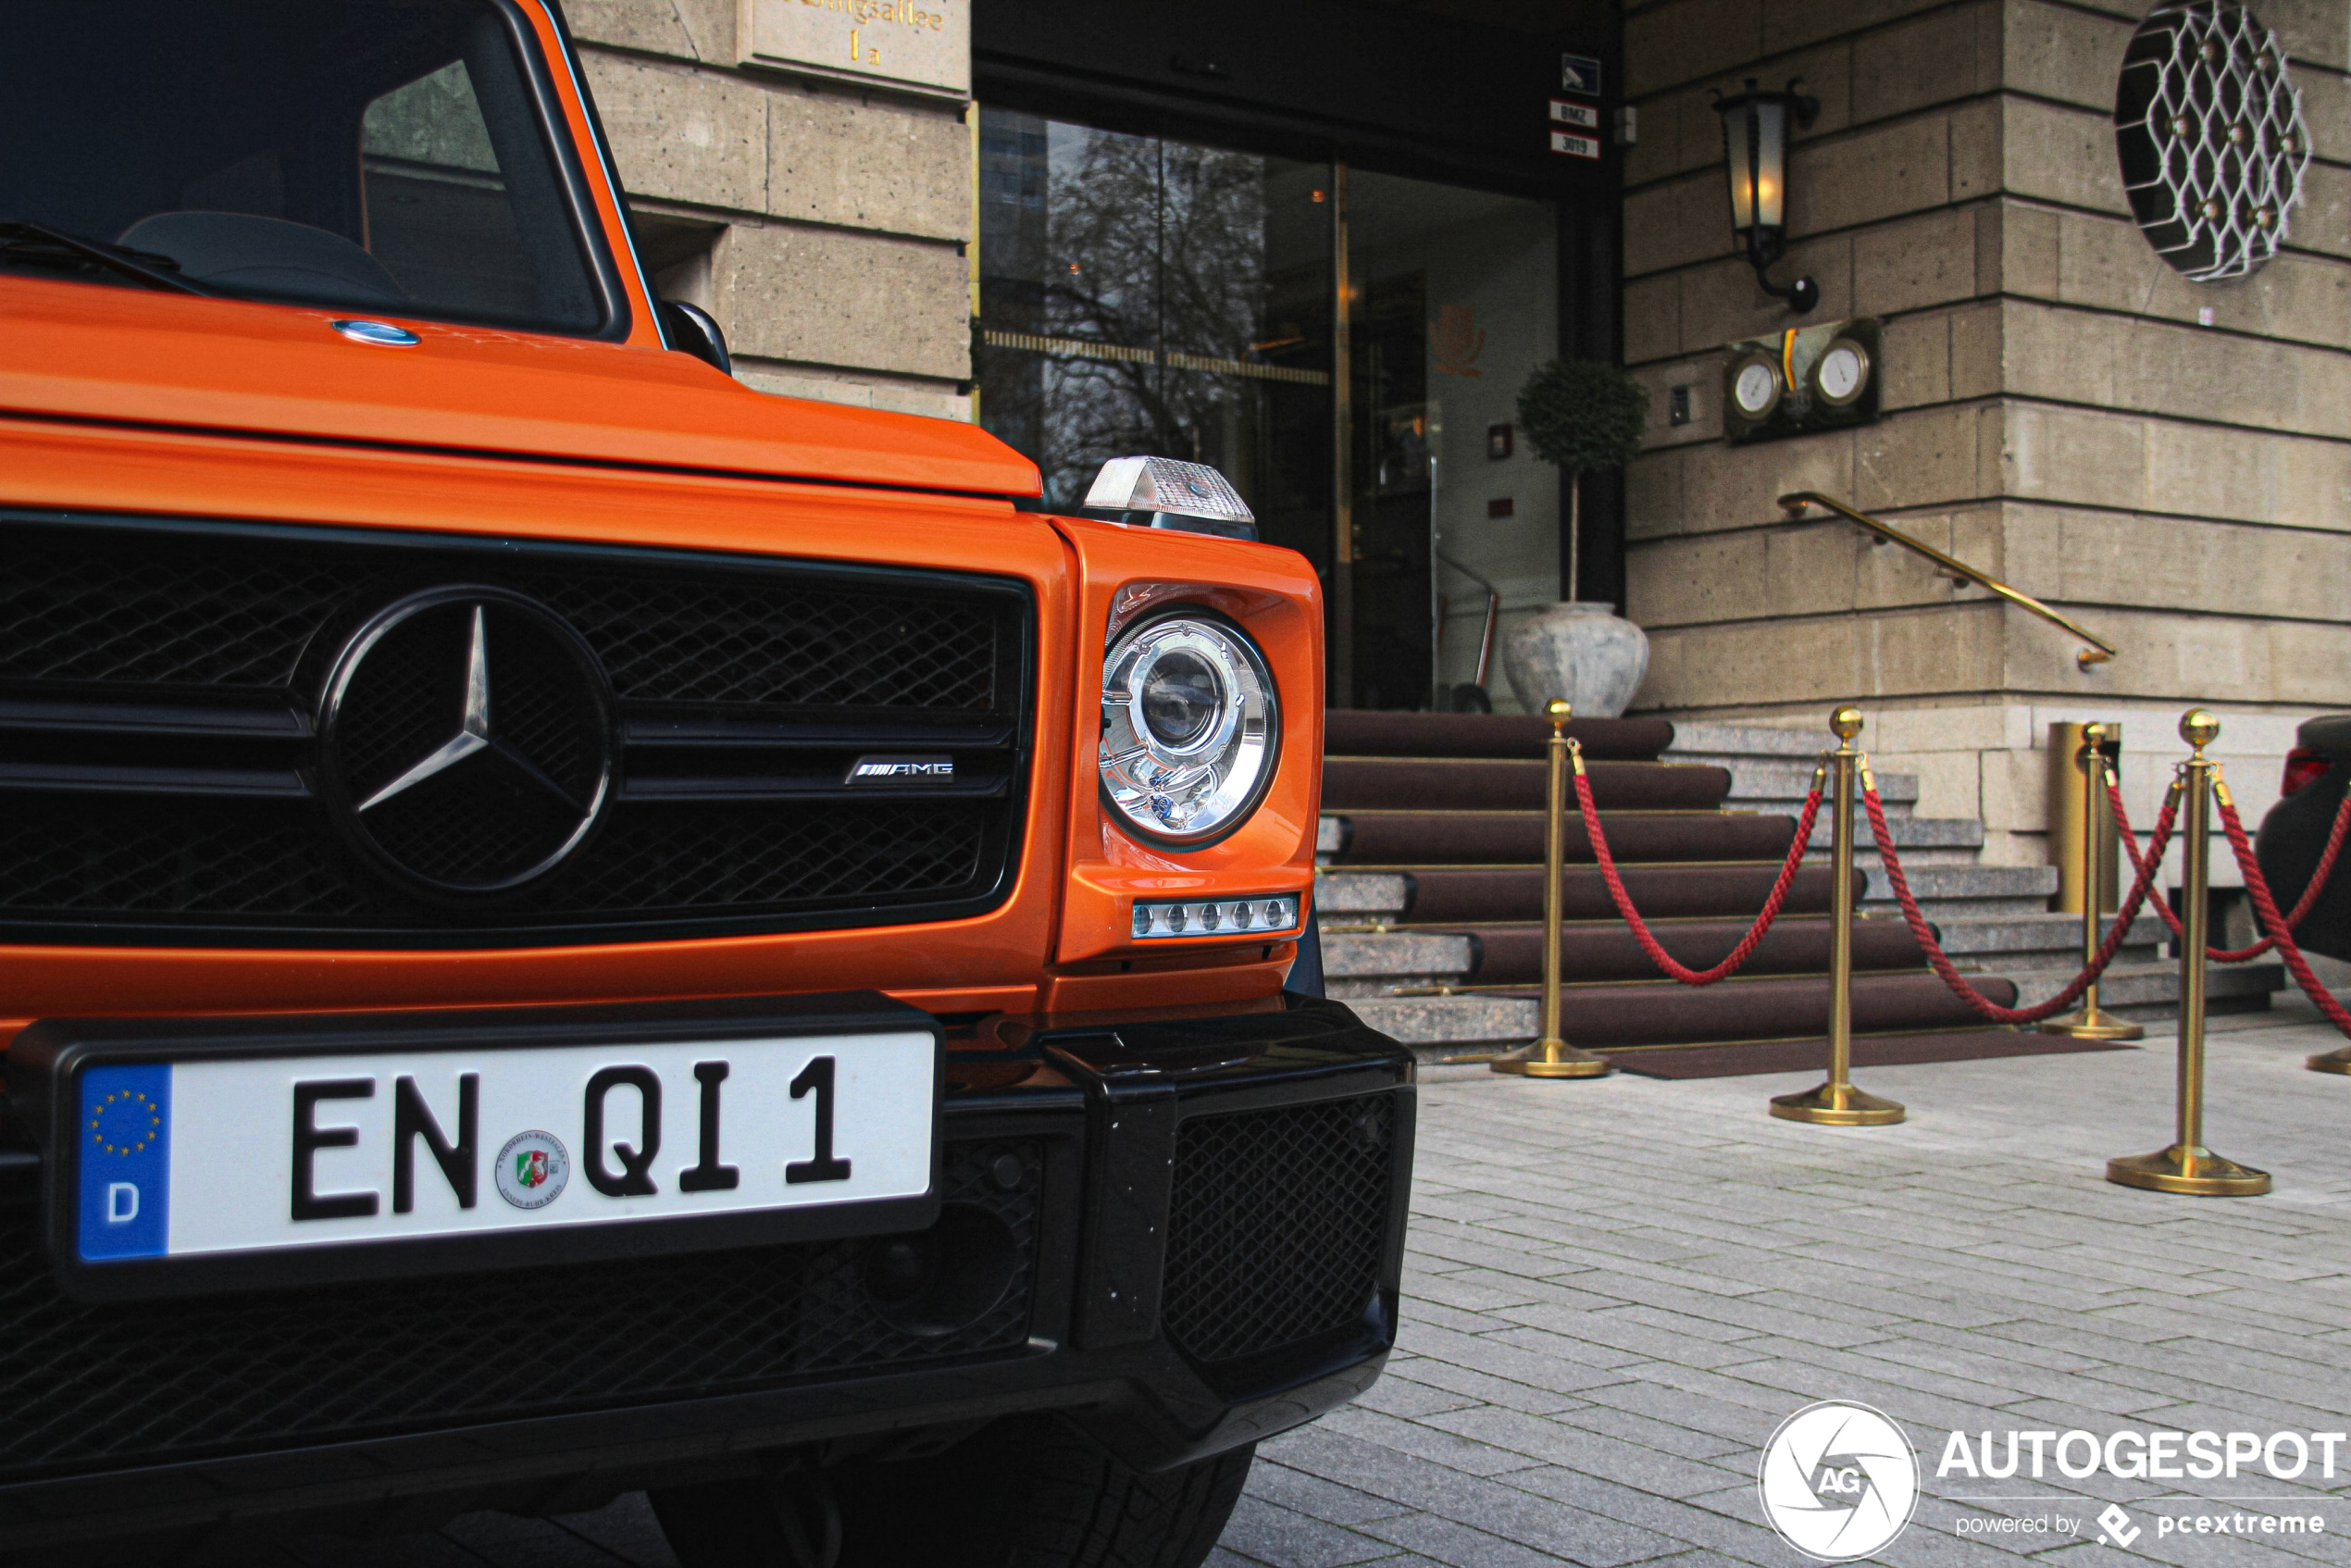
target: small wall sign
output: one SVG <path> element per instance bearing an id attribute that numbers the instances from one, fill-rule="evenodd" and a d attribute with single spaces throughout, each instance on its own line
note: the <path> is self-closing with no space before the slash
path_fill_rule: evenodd
<path id="1" fill-rule="evenodd" d="M 920 93 L 963 99 L 970 97 L 970 0 L 737 0 L 740 63 L 865 82 Z"/>
<path id="2" fill-rule="evenodd" d="M 1580 93 L 1597 97 L 1602 93 L 1602 67 L 1598 58 L 1573 54 L 1563 54 L 1561 57 L 1561 87 L 1563 92 Z"/>
<path id="3" fill-rule="evenodd" d="M 1556 97 L 1549 99 L 1549 118 L 1554 125 L 1564 125 L 1587 131 L 1597 131 L 1601 123 L 1598 106 Z"/>
<path id="4" fill-rule="evenodd" d="M 1553 153 L 1579 158 L 1597 160 L 1601 157 L 1601 143 L 1595 137 L 1553 128 L 1549 133 L 1549 147 Z"/>

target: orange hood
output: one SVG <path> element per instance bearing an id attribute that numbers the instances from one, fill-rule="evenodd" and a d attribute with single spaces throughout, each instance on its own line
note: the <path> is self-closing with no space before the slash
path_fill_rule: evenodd
<path id="1" fill-rule="evenodd" d="M 416 347 L 378 347 L 348 341 L 328 325 L 339 313 L 327 309 L 187 297 L 93 284 L 0 276 L 0 414 L 98 420 L 641 467 L 667 467 L 1011 496 L 1039 493 L 1037 467 L 974 425 L 753 392 L 681 352 L 384 316 L 421 337 Z"/>

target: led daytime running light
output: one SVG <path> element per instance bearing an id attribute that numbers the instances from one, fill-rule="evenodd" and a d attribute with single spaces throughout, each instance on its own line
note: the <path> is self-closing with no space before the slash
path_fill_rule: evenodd
<path id="1" fill-rule="evenodd" d="M 1134 906 L 1132 934 L 1136 940 L 1229 935 L 1289 933 L 1299 926 L 1300 895 L 1292 893 L 1269 897 L 1216 901 L 1138 902 Z"/>

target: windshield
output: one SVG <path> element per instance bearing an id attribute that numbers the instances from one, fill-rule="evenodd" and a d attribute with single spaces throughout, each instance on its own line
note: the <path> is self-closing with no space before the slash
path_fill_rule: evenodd
<path id="1" fill-rule="evenodd" d="M 513 34 L 494 0 L 0 0 L 0 269 L 151 286 L 588 334 L 609 325 L 585 241 Z"/>

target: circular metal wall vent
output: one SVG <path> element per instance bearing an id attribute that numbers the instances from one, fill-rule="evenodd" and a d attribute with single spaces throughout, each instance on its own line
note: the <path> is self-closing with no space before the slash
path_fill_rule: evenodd
<path id="1" fill-rule="evenodd" d="M 2285 236 L 2309 154 L 2297 90 L 2290 82 L 2283 51 L 2273 34 L 2245 6 L 2208 0 L 2158 6 L 2138 27 L 2124 58 L 2114 117 L 2122 179 L 2137 221 L 2152 247 L 2172 267 L 2195 281 L 2210 281 L 2249 275 L 2271 257 Z"/>

